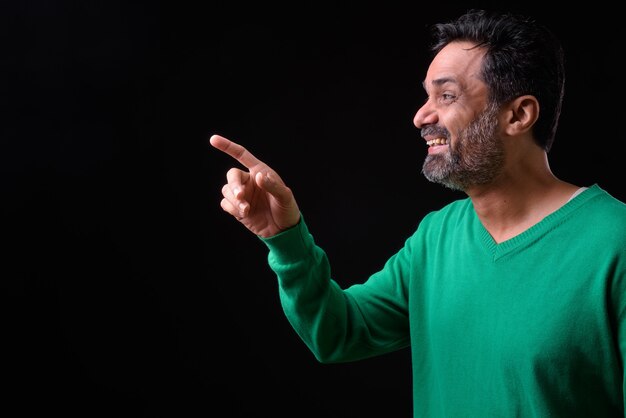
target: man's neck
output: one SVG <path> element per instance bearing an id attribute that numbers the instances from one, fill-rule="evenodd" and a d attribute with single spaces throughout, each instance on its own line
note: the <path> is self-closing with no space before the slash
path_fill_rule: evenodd
<path id="1" fill-rule="evenodd" d="M 484 226 L 496 242 L 500 243 L 520 234 L 563 206 L 577 190 L 578 186 L 564 182 L 552 176 L 547 176 L 538 181 L 524 181 L 520 182 L 512 181 L 501 182 L 486 186 L 477 186 L 468 191 L 477 215 Z"/>

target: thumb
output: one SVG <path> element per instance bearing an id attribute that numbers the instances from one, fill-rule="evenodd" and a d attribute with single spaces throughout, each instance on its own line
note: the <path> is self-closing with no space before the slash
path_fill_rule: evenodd
<path id="1" fill-rule="evenodd" d="M 269 172 L 258 172 L 255 176 L 255 181 L 258 186 L 276 198 L 279 202 L 286 203 L 291 199 L 291 195 L 286 185 L 281 181 L 279 181 L 276 174 Z"/>

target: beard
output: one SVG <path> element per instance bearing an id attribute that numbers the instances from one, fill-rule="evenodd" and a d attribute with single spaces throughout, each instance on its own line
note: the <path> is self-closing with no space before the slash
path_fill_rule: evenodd
<path id="1" fill-rule="evenodd" d="M 437 126 L 430 126 L 422 129 L 422 135 L 435 134 L 448 138 L 449 142 L 448 152 L 439 154 L 428 155 L 425 160 L 421 171 L 429 181 L 441 184 L 451 189 L 465 191 L 469 186 L 486 184 L 494 180 L 501 172 L 504 162 L 504 151 L 502 143 L 496 135 L 498 124 L 497 118 L 498 106 L 491 104 L 463 130 L 458 135 L 457 141 L 451 143 L 449 132 L 444 128 Z"/>

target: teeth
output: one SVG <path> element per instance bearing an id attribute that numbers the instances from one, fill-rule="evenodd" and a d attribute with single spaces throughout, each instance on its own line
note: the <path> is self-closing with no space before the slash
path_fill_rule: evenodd
<path id="1" fill-rule="evenodd" d="M 448 144 L 448 140 L 445 138 L 436 138 L 426 142 L 428 146 L 439 145 L 443 145 Z"/>

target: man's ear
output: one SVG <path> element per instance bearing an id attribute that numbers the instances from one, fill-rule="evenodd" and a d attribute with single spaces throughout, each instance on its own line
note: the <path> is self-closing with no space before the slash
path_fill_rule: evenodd
<path id="1" fill-rule="evenodd" d="M 527 132 L 532 129 L 539 116 L 539 104 L 535 96 L 529 95 L 524 95 L 516 98 L 507 105 L 505 107 L 504 116 L 502 121 L 504 130 L 508 135 L 513 136 Z"/>

